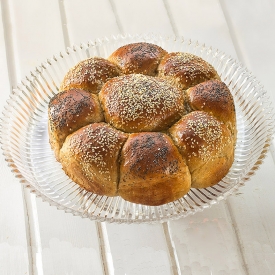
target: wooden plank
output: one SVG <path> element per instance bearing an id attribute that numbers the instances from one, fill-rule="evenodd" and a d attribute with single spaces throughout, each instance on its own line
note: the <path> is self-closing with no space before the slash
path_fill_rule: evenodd
<path id="1" fill-rule="evenodd" d="M 232 221 L 225 202 L 222 202 L 192 216 L 189 216 L 182 220 L 178 220 L 169 222 L 169 226 L 172 240 L 176 250 L 181 272 L 183 274 L 237 274 L 235 275 L 245 274 L 245 268 L 242 264 L 242 257 L 235 234 L 235 230 L 232 226 Z"/>
<path id="2" fill-rule="evenodd" d="M 228 27 L 218 0 L 210 0 L 206 1 L 200 0 L 190 1 L 183 1 L 171 0 L 169 1 L 165 1 L 168 12 L 176 35 L 185 37 L 201 43 L 205 43 L 207 46 L 211 46 L 220 50 L 230 55 L 235 58 L 237 57 L 234 46 L 231 41 L 231 39 Z"/>
<path id="3" fill-rule="evenodd" d="M 59 211 L 31 195 L 27 192 L 26 198 L 29 213 L 33 264 L 33 270 L 35 274 L 92 274 L 103 274 L 103 270 L 100 255 L 100 247 L 98 241 L 97 231 L 94 223 Z M 14 43 L 14 50 L 16 79 L 18 80 L 46 59 L 57 53 L 65 48 L 63 32 L 59 5 L 57 1 L 42 1 L 28 0 L 23 2 L 14 0 L 10 0 L 9 3 L 11 11 L 10 17 L 12 29 L 11 30 Z"/>
<path id="4" fill-rule="evenodd" d="M 247 184 L 239 190 L 238 195 L 230 198 L 230 209 L 231 214 L 234 218 L 234 223 L 239 236 L 240 244 L 244 257 L 248 274 L 272 274 L 275 269 L 275 234 L 274 230 L 275 226 L 275 202 L 273 196 L 275 189 L 275 177 L 274 164 L 270 155 L 269 155 L 260 170 L 256 174 L 251 181 L 247 182 Z"/>
<path id="5" fill-rule="evenodd" d="M 246 185 L 239 190 L 238 195 L 240 196 L 233 196 L 228 199 L 230 212 L 233 219 L 236 230 L 243 253 L 243 257 L 249 274 L 267 274 L 275 269 L 274 265 L 275 261 L 274 255 L 275 247 L 275 238 L 273 230 L 275 221 L 274 217 L 275 213 L 274 208 L 274 200 L 273 196 L 274 188 L 274 158 L 269 153 L 261 167 Z M 256 255 L 261 254 L 262 260 Z"/>
<path id="6" fill-rule="evenodd" d="M 0 172 L 1 176 L 0 185 L 0 269 L 2 274 L 31 274 L 29 267 L 28 238 L 28 232 L 26 227 L 28 226 L 27 219 L 25 221 L 24 198 L 23 200 L 22 186 L 14 176 L 12 175 L 10 167 L 9 168 L 1 151 L 0 160 Z M 4 30 L 4 26 L 8 25 L 6 18 L 2 16 L 6 11 L 5 7 L 0 6 L 0 63 L 1 85 L 1 98 L 0 103 L 1 117 L 4 110 L 4 106 L 11 90 L 10 86 L 8 70 L 6 46 L 10 46 L 5 44 L 5 36 L 4 32 L 9 30 L 8 29 Z"/>
<path id="7" fill-rule="evenodd" d="M 275 37 L 275 23 L 274 14 L 275 6 L 274 1 L 264 0 L 262 1 L 252 0 L 248 2 L 233 0 L 234 1 L 222 0 L 221 1 L 224 11 L 232 36 L 234 44 L 240 59 L 245 65 L 257 78 L 264 86 L 269 93 L 275 105 L 275 95 L 273 91 L 274 89 L 274 71 L 275 53 L 274 49 Z"/>
<path id="8" fill-rule="evenodd" d="M 94 39 L 114 35 L 120 33 L 116 20 L 116 18 L 113 12 L 110 2 L 105 0 L 101 1 L 93 0 L 81 0 L 79 1 L 65 1 L 63 6 L 64 10 L 64 15 L 63 19 L 66 23 L 66 32 L 68 32 L 68 45 L 77 45 L 83 42 L 87 42 Z"/>
<path id="9" fill-rule="evenodd" d="M 234 218 L 244 256 L 249 274 L 272 274 L 275 269 L 275 236 L 274 232 L 275 220 L 275 205 L 273 196 L 274 192 L 274 149 L 273 152 L 273 159 L 269 154 L 263 165 L 254 178 L 241 189 L 239 196 L 230 198 L 231 212 Z M 274 29 L 275 25 L 274 12 L 274 3 L 265 0 L 260 2 L 252 0 L 247 6 L 237 1 L 221 1 L 230 29 L 235 46 L 242 61 L 264 86 L 272 99 L 272 104 L 275 108 L 275 97 L 273 91 L 273 87 L 275 52 L 273 45 L 275 41 L 275 36 Z M 244 15 L 247 20 L 242 20 Z"/>
<path id="10" fill-rule="evenodd" d="M 113 267 L 113 274 L 128 274 L 135 275 L 144 274 L 142 275 L 176 274 L 171 263 L 166 241 L 162 226 L 159 224 L 150 225 L 146 224 L 133 224 L 129 225 L 121 224 L 104 224 L 104 226 L 108 235 L 108 239 Z"/>
<path id="11" fill-rule="evenodd" d="M 38 66 L 48 58 L 52 57 L 54 54 L 58 54 L 60 50 L 64 49 L 64 44 L 58 3 L 55 1 L 48 2 L 29 0 L 23 1 L 9 0 L 11 21 L 14 43 L 14 53 L 16 65 L 17 81 L 18 82 Z"/>
<path id="12" fill-rule="evenodd" d="M 121 0 L 117 1 L 111 0 L 118 24 L 122 33 L 128 33 L 132 34 L 141 33 L 155 33 L 160 34 L 169 35 L 173 34 L 173 30 L 164 4 L 162 1 L 154 0 L 147 1 L 145 0 L 133 1 Z"/>
<path id="13" fill-rule="evenodd" d="M 59 274 L 81 274 L 85 275 L 94 274 L 104 274 L 101 262 L 100 248 L 98 241 L 97 229 L 93 221 L 73 216 L 48 205 L 40 199 L 36 199 L 34 195 L 32 194 L 27 197 L 31 204 L 32 210 L 30 214 L 31 230 L 34 240 L 32 244 L 35 257 L 35 269 L 38 274 Z"/>
<path id="14" fill-rule="evenodd" d="M 221 1 L 221 2 L 230 30 L 232 38 L 240 60 L 253 74 L 264 87 L 272 101 L 275 108 L 275 95 L 273 91 L 274 87 L 273 82 L 274 69 L 273 65 L 275 61 L 275 53 L 274 49 L 275 37 L 274 31 L 275 27 L 275 20 L 273 15 L 274 7 L 274 2 L 266 0 L 260 3 L 258 1 L 252 0 L 247 7 L 237 1 Z M 274 162 L 275 160 L 275 143 L 273 139 L 273 144 L 271 150 Z M 235 7 L 238 7 L 238 12 L 235 11 Z M 243 20 L 244 13 L 246 20 Z M 258 13 L 254 13 L 256 9 Z"/>

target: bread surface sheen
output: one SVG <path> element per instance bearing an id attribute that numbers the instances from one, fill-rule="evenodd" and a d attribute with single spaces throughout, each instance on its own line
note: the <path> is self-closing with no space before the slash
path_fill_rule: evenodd
<path id="1" fill-rule="evenodd" d="M 81 61 L 68 71 L 61 84 L 59 93 L 50 100 L 48 109 L 49 119 L 48 123 L 50 144 L 65 173 L 76 183 L 87 191 L 100 195 L 119 196 L 130 202 L 151 206 L 161 205 L 182 198 L 192 188 L 205 188 L 215 185 L 225 177 L 233 163 L 237 132 L 234 99 L 227 85 L 221 81 L 214 67 L 201 58 L 189 53 L 173 52 L 169 53 L 159 46 L 150 43 L 140 42 L 122 46 L 112 53 L 108 58 L 94 57 Z"/>
<path id="2" fill-rule="evenodd" d="M 100 90 L 103 84 L 110 79 L 119 75 L 120 73 L 119 68 L 115 65 L 109 61 L 103 58 L 97 57 L 93 57 L 88 59 L 87 59 L 80 62 L 68 71 L 63 80 L 60 86 L 60 91 L 67 90 L 73 88 L 79 88 L 87 91 L 96 95 Z"/>
<path id="3" fill-rule="evenodd" d="M 192 187 L 197 188 L 203 188 L 211 186 L 219 182 L 228 172 L 233 162 L 234 150 L 234 142 L 233 137 L 230 131 L 223 122 L 218 120 L 214 117 L 202 111 L 195 111 L 188 114 L 170 128 L 169 131 L 175 143 L 179 149 L 182 155 L 185 159 L 191 173 Z"/>
<path id="4" fill-rule="evenodd" d="M 156 77 L 147 76 L 140 74 L 130 74 L 112 79 L 105 84 L 99 94 L 99 98 L 105 115 L 105 120 L 113 126 L 126 132 L 157 131 L 167 130 L 171 125 L 181 117 L 185 110 L 184 103 L 184 96 L 180 89 L 173 86 L 168 82 L 163 79 Z"/>
<path id="5" fill-rule="evenodd" d="M 156 45 L 149 43 L 140 42 L 138 43 L 134 43 L 120 47 L 116 51 L 112 53 L 108 60 L 112 62 L 118 66 L 123 74 L 131 74 L 133 73 L 138 74 L 142 74 L 154 76 L 156 75 L 159 63 L 162 58 L 167 52 L 160 47 Z"/>
<path id="6" fill-rule="evenodd" d="M 216 79 L 220 80 L 220 78 L 213 66 L 201 58 L 195 55 L 188 53 L 176 52 L 172 52 L 174 53 L 169 53 L 162 59 L 158 68 L 158 76 L 162 77 L 166 77 L 170 79 L 174 84 L 185 90 L 204 81 L 212 79 Z"/>
<path id="7" fill-rule="evenodd" d="M 181 155 L 172 141 L 166 134 L 153 132 L 144 132 L 140 133 L 131 134 L 123 148 L 121 156 L 119 191 L 120 196 L 127 200 L 137 203 L 149 205 L 159 205 L 178 199 L 187 193 L 190 188 L 191 179 L 189 171 Z"/>
<path id="8" fill-rule="evenodd" d="M 117 194 L 117 190 L 119 167 L 119 163 L 118 159 L 121 148 L 127 138 L 126 134 L 117 130 L 105 123 L 93 123 L 81 128 L 67 137 L 60 152 L 60 160 L 63 165 L 64 170 L 70 178 L 87 190 L 101 195 L 114 196 Z"/>
<path id="9" fill-rule="evenodd" d="M 66 91 L 59 93 L 54 97 L 50 100 L 48 110 L 49 124 L 48 122 L 49 128 L 50 144 L 55 153 L 57 160 L 59 157 L 59 152 L 67 136 L 82 127 L 90 123 L 103 121 L 104 119 L 103 115 L 97 96 L 91 94 L 83 90 L 79 89 L 71 89 Z"/>

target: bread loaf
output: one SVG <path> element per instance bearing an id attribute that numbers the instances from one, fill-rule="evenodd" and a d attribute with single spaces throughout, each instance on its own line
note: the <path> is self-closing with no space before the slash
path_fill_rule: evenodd
<path id="1" fill-rule="evenodd" d="M 57 160 L 61 163 L 66 174 L 82 188 L 100 195 L 117 196 L 134 203 L 153 206 L 167 203 L 183 197 L 192 188 L 205 188 L 217 184 L 228 172 L 234 160 L 234 150 L 237 132 L 236 127 L 236 117 L 233 97 L 225 83 L 222 82 L 214 67 L 199 57 L 189 53 L 174 52 L 168 53 L 158 45 L 142 42 L 121 46 L 107 58 L 95 57 L 82 61 L 69 70 L 61 83 L 59 93 L 49 101 L 49 139 Z"/>

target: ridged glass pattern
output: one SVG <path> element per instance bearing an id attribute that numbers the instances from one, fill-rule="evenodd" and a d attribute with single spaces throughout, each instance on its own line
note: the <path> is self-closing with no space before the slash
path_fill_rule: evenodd
<path id="1" fill-rule="evenodd" d="M 148 34 L 149 35 L 126 35 L 100 39 L 73 47 L 43 63 L 37 68 L 13 90 L 5 107 L 0 128 L 2 148 L 6 159 L 14 174 L 39 197 L 60 209 L 83 217 L 101 221 L 136 223 L 165 221 L 186 216 L 202 210 L 226 198 L 249 179 L 259 167 L 265 157 L 272 138 L 274 124 L 271 103 L 260 83 L 237 61 L 220 51 L 181 37 L 166 37 Z M 96 195 L 81 188 L 65 175 L 60 164 L 56 160 L 48 142 L 47 115 L 48 103 L 51 97 L 58 93 L 58 88 L 66 72 L 79 61 L 94 56 L 107 57 L 117 48 L 125 44 L 143 41 L 157 44 L 169 52 L 175 51 L 188 52 L 198 55 L 214 66 L 223 81 L 227 84 L 233 95 L 235 102 L 237 114 L 237 128 L 238 132 L 234 163 L 226 177 L 215 186 L 203 189 L 191 189 L 189 193 L 180 199 L 161 206 L 146 206 L 128 202 L 119 197 L 109 197 Z"/>

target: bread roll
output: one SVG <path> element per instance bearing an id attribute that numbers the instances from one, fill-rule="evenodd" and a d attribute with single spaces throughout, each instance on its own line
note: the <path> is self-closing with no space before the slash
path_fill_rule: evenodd
<path id="1" fill-rule="evenodd" d="M 97 57 L 93 57 L 80 62 L 68 71 L 63 80 L 60 86 L 60 91 L 64 91 L 73 88 L 79 88 L 87 91 L 91 93 L 97 94 L 100 90 L 104 83 L 110 79 L 119 75 L 119 70 L 117 66 L 107 60 L 103 58 Z"/>
<path id="2" fill-rule="evenodd" d="M 158 70 L 158 77 L 168 77 L 172 83 L 178 86 L 182 89 L 185 90 L 195 85 L 210 79 L 220 79 L 214 67 L 207 62 L 201 58 L 195 55 L 188 53 L 176 52 L 165 55 L 159 65 Z"/>
<path id="3" fill-rule="evenodd" d="M 216 80 L 210 80 L 199 84 L 191 88 L 186 91 L 187 97 L 187 101 L 193 110 L 199 110 L 204 111 L 214 116 L 219 120 L 225 123 L 234 136 L 236 136 L 236 115 L 234 101 L 233 97 L 231 93 L 226 84 L 220 81 L 215 79 Z"/>
<path id="4" fill-rule="evenodd" d="M 117 130 L 105 123 L 95 123 L 86 126 L 78 130 L 66 138 L 66 140 L 60 152 L 60 161 L 66 174 L 74 181 L 86 190 L 100 195 L 113 196 L 117 195 L 117 188 L 119 177 L 119 154 L 123 144 L 127 140 L 127 135 Z"/>
<path id="5" fill-rule="evenodd" d="M 137 203 L 148 205 L 160 205 L 178 199 L 184 195 L 189 191 L 191 180 L 189 170 L 180 154 L 170 138 L 166 134 L 153 132 L 144 132 L 130 135 L 122 150 L 121 155 L 120 180 L 119 185 L 119 195 L 126 200 Z"/>
<path id="6" fill-rule="evenodd" d="M 164 80 L 156 77 L 152 77 L 139 74 L 130 74 L 112 79 L 105 84 L 99 94 L 99 98 L 103 108 L 106 121 L 118 129 L 128 132 L 155 131 L 161 131 L 166 129 L 169 127 L 182 116 L 185 111 L 184 106 L 184 97 L 181 91 Z"/>
<path id="7" fill-rule="evenodd" d="M 191 174 L 192 182 L 191 186 L 195 188 L 205 188 L 218 183 L 228 172 L 233 162 L 234 156 L 234 142 L 231 133 L 223 122 L 222 122 L 202 111 L 194 111 L 185 116 L 170 128 L 169 131 L 175 143 L 179 149 L 189 168 Z"/>
<path id="8" fill-rule="evenodd" d="M 156 75 L 158 65 L 161 59 L 167 52 L 160 47 L 150 43 L 140 42 L 126 45 L 119 48 L 114 52 L 111 55 L 108 60 L 112 62 L 118 66 L 123 74 L 130 74 L 134 73 L 139 74 L 143 74 L 152 76 Z"/>
<path id="9" fill-rule="evenodd" d="M 49 103 L 48 110 L 49 123 L 48 124 L 49 134 L 49 138 L 51 146 L 54 151 L 57 161 L 59 158 L 59 152 L 67 136 L 82 127 L 90 123 L 103 121 L 104 119 L 100 105 L 97 96 L 91 94 L 83 90 L 79 89 L 72 89 L 59 93 L 52 98 Z"/>

